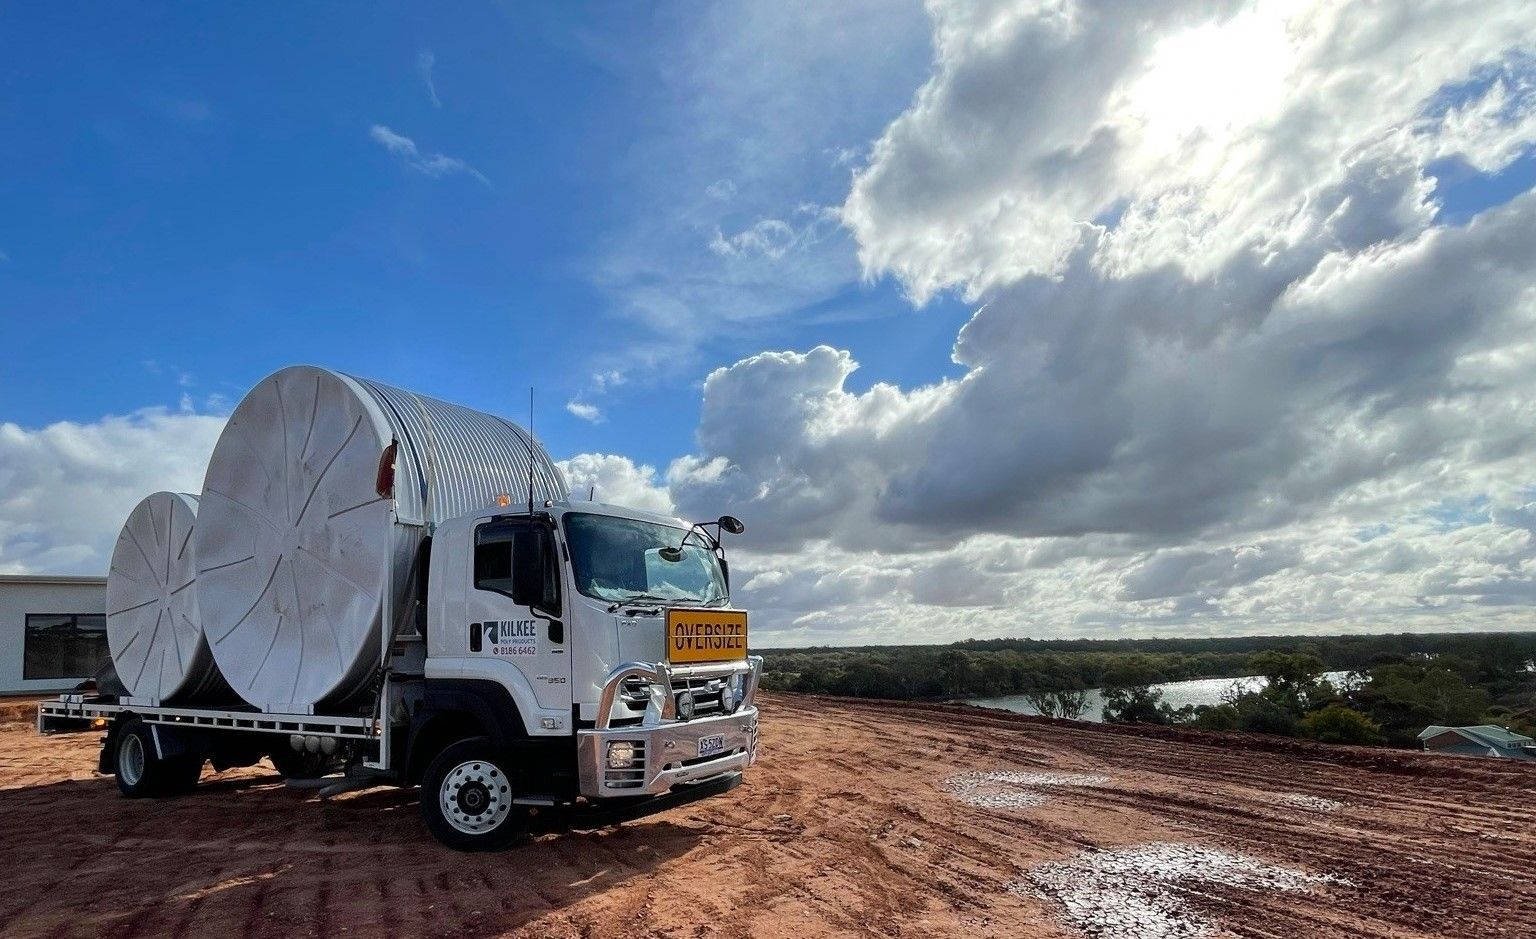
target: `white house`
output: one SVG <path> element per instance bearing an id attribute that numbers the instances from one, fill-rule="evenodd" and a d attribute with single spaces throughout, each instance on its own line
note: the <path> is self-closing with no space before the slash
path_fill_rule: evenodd
<path id="1" fill-rule="evenodd" d="M 105 629 L 106 578 L 82 576 L 0 575 L 0 694 L 9 694 L 68 690 L 95 673 L 98 666 L 109 657 Z"/>

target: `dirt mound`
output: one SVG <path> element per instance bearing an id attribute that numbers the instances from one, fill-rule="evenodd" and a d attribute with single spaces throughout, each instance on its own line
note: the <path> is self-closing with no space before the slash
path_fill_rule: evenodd
<path id="1" fill-rule="evenodd" d="M 0 727 L 19 725 L 35 726 L 37 711 L 38 698 L 0 698 Z"/>

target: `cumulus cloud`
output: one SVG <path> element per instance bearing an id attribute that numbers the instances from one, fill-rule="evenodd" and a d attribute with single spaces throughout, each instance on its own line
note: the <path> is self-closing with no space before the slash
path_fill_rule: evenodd
<path id="1" fill-rule="evenodd" d="M 754 355 L 707 377 L 696 450 L 668 468 L 672 496 L 685 516 L 729 506 L 750 524 L 743 590 L 783 636 L 802 642 L 841 628 L 864 642 L 1035 630 L 1072 633 L 1385 627 L 1501 628 L 1528 617 L 1536 558 L 1527 524 L 1536 397 L 1536 193 L 1472 211 L 1466 225 L 1443 223 L 1433 167 L 1454 158 L 1477 172 L 1496 173 L 1536 143 L 1531 99 L 1536 7 L 1434 2 L 1406 7 L 1258 2 L 1148 4 L 932 2 L 934 72 L 908 108 L 877 139 L 841 210 L 867 276 L 896 278 L 916 305 L 953 290 L 978 304 L 952 348 L 962 376 L 932 385 L 848 390 L 855 357 L 832 347 Z"/>
<path id="2" fill-rule="evenodd" d="M 1289 546 L 1242 545 L 1211 550 L 1193 549 L 1174 549 L 1155 552 L 1126 569 L 1119 579 L 1118 599 L 1144 600 L 1196 594 L 1222 594 L 1234 587 L 1251 583 L 1295 565 L 1300 556 Z"/>
<path id="3" fill-rule="evenodd" d="M 1528 5 L 1443 2 L 1400 7 L 1262 0 L 1258 2 L 1112 3 L 933 3 L 935 71 L 911 108 L 885 130 L 843 207 L 867 272 L 898 275 L 919 303 L 949 287 L 973 297 L 1033 275 L 1061 275 L 1093 224 L 1120 217 L 1095 259 L 1108 271 L 1130 274 L 1170 263 L 1193 275 L 1208 275 L 1239 252 L 1277 250 L 1314 237 L 1328 216 L 1346 206 L 1349 179 L 1393 174 L 1393 166 L 1443 147 L 1458 135 L 1425 134 L 1415 121 L 1448 87 L 1469 82 L 1532 45 L 1533 15 Z M 1400 226 L 1425 221 L 1409 204 Z"/>
<path id="4" fill-rule="evenodd" d="M 370 137 L 387 151 L 398 157 L 411 169 L 433 178 L 456 174 L 466 174 L 489 186 L 489 181 L 484 175 L 463 160 L 440 153 L 424 153 L 411 138 L 397 133 L 385 125 L 375 124 L 370 128 Z"/>
<path id="5" fill-rule="evenodd" d="M 558 463 L 571 487 L 571 498 L 578 501 L 594 497 L 597 501 L 630 507 L 663 514 L 673 514 L 674 508 L 666 487 L 659 481 L 655 467 L 636 463 L 626 457 L 609 454 L 583 453 Z"/>
<path id="6" fill-rule="evenodd" d="M 0 423 L 0 572 L 105 574 L 119 529 L 136 503 L 155 489 L 200 492 L 206 462 L 225 420 L 220 417 L 148 408 L 125 416 L 111 416 L 92 423 L 60 422 L 40 428 L 26 428 L 10 422 Z"/>
<path id="7" fill-rule="evenodd" d="M 1478 172 L 1493 173 L 1501 169 L 1529 150 L 1536 137 L 1536 76 L 1527 60 L 1517 59 L 1511 65 L 1492 71 L 1493 78 L 1482 77 L 1442 94 L 1442 104 L 1430 110 L 1420 124 L 1416 134 L 1431 154 L 1442 157 L 1459 157 Z"/>
<path id="8" fill-rule="evenodd" d="M 822 346 L 805 353 L 766 352 L 713 372 L 704 383 L 704 404 L 697 434 L 702 453 L 675 461 L 668 471 L 672 489 L 685 513 L 706 517 L 712 506 L 728 505 L 757 517 L 752 542 L 764 548 L 792 547 L 808 540 L 836 536 L 848 544 L 864 545 L 868 536 L 883 540 L 898 537 L 897 527 L 873 524 L 883 492 L 881 482 L 893 468 L 888 461 L 904 447 L 899 439 L 912 427 L 905 419 L 920 410 L 924 399 L 934 403 L 944 391 L 932 389 L 910 394 L 884 383 L 859 396 L 844 391 L 843 383 L 857 367 L 849 353 Z M 904 462 L 916 454 L 900 454 Z"/>

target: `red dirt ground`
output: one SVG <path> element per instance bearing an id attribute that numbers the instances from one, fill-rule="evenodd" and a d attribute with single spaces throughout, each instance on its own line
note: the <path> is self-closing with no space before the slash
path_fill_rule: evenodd
<path id="1" fill-rule="evenodd" d="M 1100 857 L 1094 850 L 1169 843 L 1216 849 L 1332 880 L 1285 892 L 1203 882 L 1149 887 L 1120 875 L 1116 889 L 1155 890 L 1191 928 L 1240 936 L 1536 936 L 1536 832 L 1530 824 L 1536 765 L 1316 745 L 1255 737 L 1127 729 L 1019 717 L 948 705 L 906 705 L 764 695 L 764 753 L 745 786 L 729 795 L 601 832 L 546 836 L 500 855 L 456 855 L 433 842 L 419 819 L 414 793 L 379 788 L 326 802 L 284 787 L 266 767 L 206 774 L 198 793 L 171 801 L 120 799 L 111 779 L 93 775 L 96 734 L 36 738 L 27 704 L 0 707 L 0 826 L 0 936 L 261 936 L 405 935 L 889 937 L 1081 935 L 1060 899 L 1026 886 L 1056 863 Z M 985 771 L 1103 776 L 1103 784 L 1038 788 L 1043 804 L 994 808 L 971 806 L 943 785 L 956 774 Z"/>

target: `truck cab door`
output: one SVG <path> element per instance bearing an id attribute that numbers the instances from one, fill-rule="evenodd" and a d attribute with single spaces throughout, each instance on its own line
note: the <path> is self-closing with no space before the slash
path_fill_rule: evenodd
<path id="1" fill-rule="evenodd" d="M 494 518 L 476 523 L 471 531 L 472 579 L 466 591 L 465 610 L 470 623 L 469 655 L 495 658 L 517 668 L 532 687 L 539 707 L 569 714 L 572 700 L 571 661 L 561 593 L 557 549 L 552 527 L 542 520 L 522 518 Z M 528 595 L 530 579 L 536 579 L 539 586 L 531 595 L 518 596 L 519 589 Z"/>

